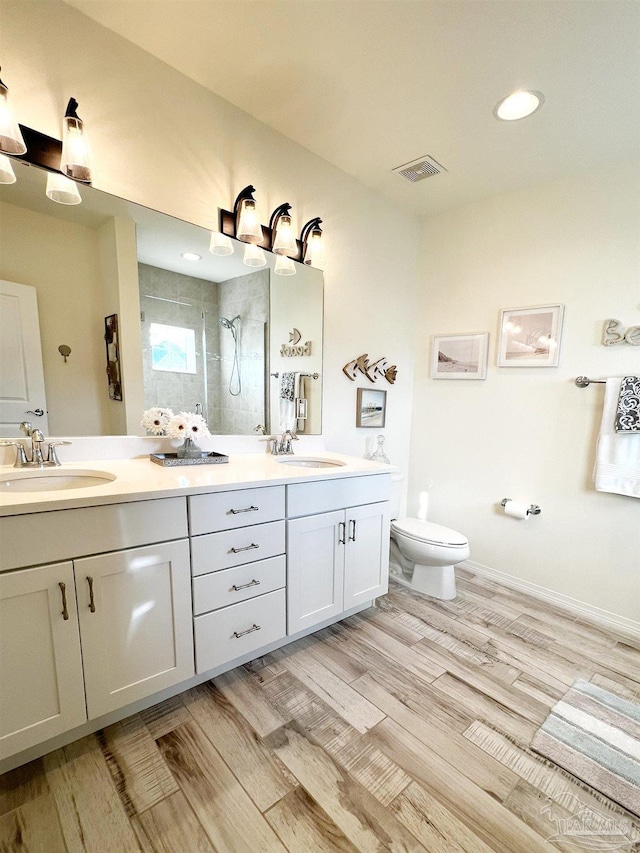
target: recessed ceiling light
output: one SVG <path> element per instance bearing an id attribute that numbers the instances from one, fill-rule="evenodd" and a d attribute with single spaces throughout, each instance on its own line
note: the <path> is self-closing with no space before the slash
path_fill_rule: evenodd
<path id="1" fill-rule="evenodd" d="M 529 116 L 541 108 L 544 103 L 544 96 L 539 92 L 531 90 L 521 90 L 515 92 L 498 102 L 493 111 L 494 116 L 498 119 L 506 121 L 514 121 Z"/>
<path id="2" fill-rule="evenodd" d="M 187 251 L 181 253 L 181 257 L 182 257 L 186 260 L 194 262 L 198 261 L 202 259 L 201 255 L 197 253 Z"/>

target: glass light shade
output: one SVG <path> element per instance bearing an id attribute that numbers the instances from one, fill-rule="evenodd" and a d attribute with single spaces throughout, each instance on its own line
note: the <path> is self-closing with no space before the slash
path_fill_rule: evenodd
<path id="1" fill-rule="evenodd" d="M 0 81 L 0 151 L 7 154 L 18 155 L 24 154 L 27 150 L 19 125 L 8 101 L 8 88 Z"/>
<path id="2" fill-rule="evenodd" d="M 233 246 L 229 237 L 219 232 L 212 232 L 211 236 L 209 249 L 210 253 L 219 256 L 224 256 L 232 254 L 234 251 Z"/>
<path id="3" fill-rule="evenodd" d="M 324 270 L 326 263 L 326 250 L 323 233 L 320 229 L 314 229 L 307 240 L 303 262 L 320 270 Z"/>
<path id="4" fill-rule="evenodd" d="M 237 239 L 248 243 L 260 243 L 263 239 L 263 233 L 261 225 L 257 215 L 255 203 L 254 199 L 243 199 L 240 204 L 239 214 L 236 232 Z"/>
<path id="5" fill-rule="evenodd" d="M 295 275 L 296 271 L 294 261 L 286 255 L 278 255 L 275 264 L 274 272 L 279 275 Z"/>
<path id="6" fill-rule="evenodd" d="M 72 116 L 65 116 L 63 122 L 63 138 L 60 170 L 66 175 L 75 180 L 87 183 L 91 181 L 91 157 L 89 145 L 82 120 Z"/>
<path id="7" fill-rule="evenodd" d="M 246 266 L 257 267 L 266 266 L 266 258 L 263 250 L 259 246 L 252 244 L 246 244 L 244 253 L 243 262 Z"/>
<path id="8" fill-rule="evenodd" d="M 61 204 L 70 205 L 80 204 L 82 200 L 77 185 L 70 179 L 58 173 L 48 173 L 47 177 L 46 196 L 53 201 Z"/>
<path id="9" fill-rule="evenodd" d="M 498 103 L 494 109 L 494 114 L 496 118 L 506 121 L 512 121 L 521 119 L 530 115 L 537 111 L 544 104 L 544 97 L 541 93 L 528 90 L 524 90 L 515 92 Z"/>
<path id="10" fill-rule="evenodd" d="M 16 177 L 10 159 L 6 156 L 0 153 L 0 184 L 11 184 L 16 182 Z"/>
<path id="11" fill-rule="evenodd" d="M 275 227 L 275 233 L 273 239 L 273 246 L 272 250 L 275 254 L 282 255 L 291 255 L 297 252 L 296 238 L 292 228 L 291 217 L 286 214 L 282 214 L 277 220 Z"/>

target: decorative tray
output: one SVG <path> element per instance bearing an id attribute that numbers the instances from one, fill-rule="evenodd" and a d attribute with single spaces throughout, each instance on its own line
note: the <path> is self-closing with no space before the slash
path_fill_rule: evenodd
<path id="1" fill-rule="evenodd" d="M 210 464 L 217 464 L 228 463 L 229 459 L 228 456 L 217 452 L 203 452 L 200 457 L 188 458 L 178 457 L 177 453 L 166 453 L 150 454 L 150 460 L 156 464 L 165 467 Z"/>

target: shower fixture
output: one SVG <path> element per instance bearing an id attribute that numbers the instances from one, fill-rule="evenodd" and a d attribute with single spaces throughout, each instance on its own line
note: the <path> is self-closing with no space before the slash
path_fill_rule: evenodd
<path id="1" fill-rule="evenodd" d="M 234 343 L 234 352 L 232 368 L 228 387 L 229 393 L 233 396 L 239 396 L 241 392 L 241 380 L 239 368 L 239 358 L 238 329 L 235 323 L 241 319 L 240 315 L 237 315 L 231 320 L 222 316 L 219 321 L 222 327 L 232 332 Z"/>

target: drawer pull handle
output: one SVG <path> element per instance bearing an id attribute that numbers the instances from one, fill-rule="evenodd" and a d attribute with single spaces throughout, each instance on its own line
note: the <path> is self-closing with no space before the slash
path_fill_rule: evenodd
<path id="1" fill-rule="evenodd" d="M 260 585 L 260 581 L 255 579 L 250 582 L 242 585 L 237 585 L 233 584 L 231 588 L 235 591 L 238 591 L 258 585 Z"/>
<path id="2" fill-rule="evenodd" d="M 343 545 L 346 544 L 345 535 L 346 537 L 346 527 L 345 522 L 339 522 L 338 527 L 339 532 L 338 535 L 338 543 Z"/>
<path id="3" fill-rule="evenodd" d="M 93 613 L 95 612 L 95 605 L 93 585 L 93 577 L 87 576 L 87 580 L 89 587 L 89 593 L 90 597 L 89 606 L 90 611 Z"/>
<path id="4" fill-rule="evenodd" d="M 231 547 L 230 552 L 235 554 L 246 551 L 254 549 L 259 549 L 259 544 L 252 543 L 251 545 L 239 548 Z"/>
<path id="5" fill-rule="evenodd" d="M 240 632 L 233 632 L 233 636 L 236 638 L 239 638 L 250 633 L 261 630 L 261 627 L 254 623 L 252 627 L 244 631 Z"/>
<path id="6" fill-rule="evenodd" d="M 230 509 L 229 512 L 231 514 L 237 514 L 255 511 L 259 511 L 258 507 L 252 505 L 248 507 L 240 509 Z"/>
<path id="7" fill-rule="evenodd" d="M 69 615 L 67 607 L 66 590 L 66 584 L 62 582 L 59 582 L 59 587 L 61 592 L 63 609 L 62 612 L 63 620 L 67 621 L 69 619 Z"/>
<path id="8" fill-rule="evenodd" d="M 356 520 L 351 519 L 349 522 L 350 527 L 350 531 L 349 540 L 355 542 L 356 540 Z"/>

